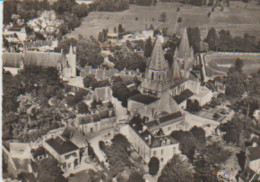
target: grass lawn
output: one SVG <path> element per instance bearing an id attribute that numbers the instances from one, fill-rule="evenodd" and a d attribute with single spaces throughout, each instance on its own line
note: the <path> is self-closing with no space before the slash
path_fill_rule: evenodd
<path id="1" fill-rule="evenodd" d="M 128 10 L 120 12 L 91 12 L 83 21 L 80 27 L 75 29 L 75 30 L 66 36 L 77 38 L 79 33 L 88 38 L 90 35 L 97 37 L 99 32 L 103 29 L 108 28 L 111 32 L 117 24 L 122 24 L 127 31 L 139 31 L 144 30 L 146 25 L 149 27 L 151 23 L 156 28 L 165 26 L 169 28 L 168 33 L 182 33 L 182 29 L 185 27 L 189 27 L 200 26 L 202 36 L 205 38 L 206 30 L 213 26 L 218 30 L 224 29 L 229 30 L 233 36 L 243 36 L 244 33 L 248 33 L 255 36 L 260 37 L 260 5 L 250 3 L 246 4 L 241 2 L 231 2 L 230 6 L 229 8 L 225 7 L 224 11 L 220 11 L 220 8 L 215 8 L 214 12 L 211 12 L 211 16 L 207 17 L 208 12 L 211 11 L 211 7 L 206 6 L 202 7 L 187 5 L 181 5 L 183 4 L 172 2 L 174 3 L 159 3 L 157 6 L 153 7 L 130 5 Z M 165 23 L 158 21 L 159 17 L 162 12 L 166 12 L 167 16 L 167 20 Z M 177 18 L 178 16 L 182 17 L 182 23 L 177 23 Z M 181 6 L 179 14 L 176 8 Z"/>
<path id="2" fill-rule="evenodd" d="M 225 73 L 227 72 L 231 65 L 232 66 L 235 62 L 237 58 L 238 58 L 242 59 L 244 64 L 243 68 L 243 72 L 247 74 L 251 74 L 252 73 L 257 72 L 260 67 L 260 54 L 256 54 L 254 53 L 250 54 L 246 53 L 247 54 L 239 53 L 232 54 L 226 53 L 210 53 L 204 56 L 205 63 L 209 64 L 206 67 L 207 76 L 219 75 L 220 74 L 224 72 Z"/>

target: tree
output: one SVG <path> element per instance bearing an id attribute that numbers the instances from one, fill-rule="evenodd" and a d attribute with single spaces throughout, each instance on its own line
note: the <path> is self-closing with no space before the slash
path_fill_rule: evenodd
<path id="1" fill-rule="evenodd" d="M 176 182 L 193 181 L 193 171 L 192 167 L 188 162 L 187 160 L 183 158 L 179 155 L 174 155 L 173 157 L 166 165 L 163 169 L 161 175 L 158 180 L 158 182 L 167 182 L 172 181 Z"/>
<path id="2" fill-rule="evenodd" d="M 238 60 L 237 58 L 234 65 L 234 69 L 238 71 L 240 73 L 242 73 L 243 64 L 244 66 L 243 60 L 242 60 L 238 58 Z"/>
<path id="3" fill-rule="evenodd" d="M 144 52 L 144 56 L 148 58 L 149 57 L 151 56 L 153 49 L 153 47 L 151 37 L 150 37 L 146 40 L 145 45 Z"/>
<path id="4" fill-rule="evenodd" d="M 187 30 L 189 42 L 190 44 L 193 48 L 195 53 L 198 53 L 200 50 L 200 45 L 201 41 L 200 36 L 200 31 L 198 27 L 193 27 L 195 28 L 188 28 Z"/>
<path id="5" fill-rule="evenodd" d="M 216 50 L 216 42 L 217 36 L 215 28 L 211 28 L 208 33 L 206 40 L 207 44 L 208 42 L 209 50 Z"/>
<path id="6" fill-rule="evenodd" d="M 37 170 L 38 174 L 36 182 L 37 181 L 43 181 L 41 182 L 48 181 L 62 181 L 66 182 L 67 180 L 62 175 L 63 172 L 61 171 L 60 167 L 57 166 L 58 164 L 56 160 L 51 158 L 47 158 L 49 159 L 44 159 L 40 161 L 40 162 L 36 164 L 37 166 Z"/>
<path id="7" fill-rule="evenodd" d="M 78 109 L 78 112 L 81 114 L 85 114 L 90 113 L 89 108 L 88 110 L 88 106 L 85 102 L 82 102 L 78 103 L 78 107 L 77 105 Z"/>
<path id="8" fill-rule="evenodd" d="M 96 155 L 95 154 L 93 147 L 90 145 L 88 147 L 88 155 L 93 159 L 94 159 Z"/>
<path id="9" fill-rule="evenodd" d="M 178 17 L 178 21 L 177 19 L 178 23 L 180 23 L 182 22 L 182 17 Z"/>
<path id="10" fill-rule="evenodd" d="M 203 128 L 195 126 L 190 130 L 190 131 L 195 138 L 201 143 L 205 144 L 206 142 L 206 134 Z"/>
<path id="11" fill-rule="evenodd" d="M 105 149 L 105 143 L 103 141 L 99 141 L 99 147 L 103 152 Z"/>
<path id="12" fill-rule="evenodd" d="M 83 82 L 83 83 L 86 88 L 89 88 L 94 80 L 95 81 L 96 81 L 95 78 L 92 77 L 87 75 L 87 76 L 84 77 Z"/>
<path id="13" fill-rule="evenodd" d="M 129 177 L 128 182 L 145 182 L 145 181 L 142 176 L 139 172 L 132 172 L 130 176 Z"/>
<path id="14" fill-rule="evenodd" d="M 82 67 L 84 67 L 87 65 L 91 66 L 95 68 L 96 68 L 103 63 L 104 59 L 102 55 L 101 54 L 101 49 L 99 44 L 97 40 L 92 37 L 91 38 L 87 40 L 83 39 L 82 40 L 78 40 L 77 47 L 77 60 L 78 64 Z"/>
<path id="15" fill-rule="evenodd" d="M 162 12 L 160 15 L 159 21 L 164 22 L 166 22 L 167 16 L 166 12 Z"/>
<path id="16" fill-rule="evenodd" d="M 154 175 L 156 175 L 158 171 L 160 166 L 159 165 L 160 162 L 158 158 L 154 157 L 153 156 L 150 160 L 149 165 L 148 163 L 149 169 L 149 174 Z"/>
<path id="17" fill-rule="evenodd" d="M 120 25 L 119 23 L 118 28 L 118 33 L 120 34 L 124 32 L 125 31 L 121 23 Z"/>

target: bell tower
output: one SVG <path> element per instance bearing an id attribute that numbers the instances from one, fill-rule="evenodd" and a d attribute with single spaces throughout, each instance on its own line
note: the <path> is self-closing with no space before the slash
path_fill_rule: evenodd
<path id="1" fill-rule="evenodd" d="M 141 92 L 144 94 L 153 95 L 151 96 L 159 97 L 163 94 L 169 89 L 171 81 L 171 76 L 169 67 L 168 63 L 165 59 L 164 54 L 164 52 L 162 48 L 161 38 L 158 36 L 155 42 L 151 58 L 147 68 L 145 72 L 145 76 L 140 87 Z"/>

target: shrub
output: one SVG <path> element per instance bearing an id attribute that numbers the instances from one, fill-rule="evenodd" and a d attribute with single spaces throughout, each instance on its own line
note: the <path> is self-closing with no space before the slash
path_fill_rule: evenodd
<path id="1" fill-rule="evenodd" d="M 103 152 L 105 149 L 105 143 L 103 141 L 99 141 L 99 147 Z"/>
<path id="2" fill-rule="evenodd" d="M 178 23 L 181 23 L 182 21 L 182 17 L 179 17 L 178 19 Z"/>
<path id="3" fill-rule="evenodd" d="M 152 157 L 148 165 L 149 167 L 149 174 L 154 175 L 156 175 L 159 169 L 159 159 L 155 157 Z"/>

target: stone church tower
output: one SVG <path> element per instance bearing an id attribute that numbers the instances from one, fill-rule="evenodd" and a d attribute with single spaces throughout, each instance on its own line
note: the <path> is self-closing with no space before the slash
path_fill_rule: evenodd
<path id="1" fill-rule="evenodd" d="M 154 96 L 159 98 L 163 95 L 168 93 L 170 89 L 173 90 L 180 87 L 180 84 L 185 85 L 185 81 L 188 79 L 190 70 L 191 70 L 194 63 L 194 53 L 192 48 L 189 43 L 188 36 L 186 28 L 185 29 L 179 47 L 176 48 L 174 57 L 174 61 L 171 68 L 169 66 L 167 60 L 165 60 L 164 53 L 162 46 L 162 37 L 158 36 L 155 42 L 152 54 L 150 61 L 146 69 L 144 77 L 140 86 L 141 93 L 148 95 Z M 182 85 L 183 89 L 178 89 L 181 90 L 185 89 Z"/>
<path id="2" fill-rule="evenodd" d="M 177 61 L 180 66 L 181 70 L 181 76 L 184 78 L 188 78 L 190 69 L 191 69 L 194 63 L 194 53 L 193 49 L 190 45 L 187 32 L 187 30 L 185 27 L 184 31 L 180 44 L 176 49 L 174 55 L 174 61 Z"/>
<path id="3" fill-rule="evenodd" d="M 165 59 L 164 54 L 164 52 L 162 48 L 161 38 L 158 36 L 154 45 L 154 46 L 151 58 L 147 68 L 145 72 L 145 76 L 140 87 L 141 92 L 144 94 L 153 95 L 151 96 L 159 97 L 169 90 L 170 84 L 172 80 L 171 79 L 171 74 L 168 63 Z"/>

